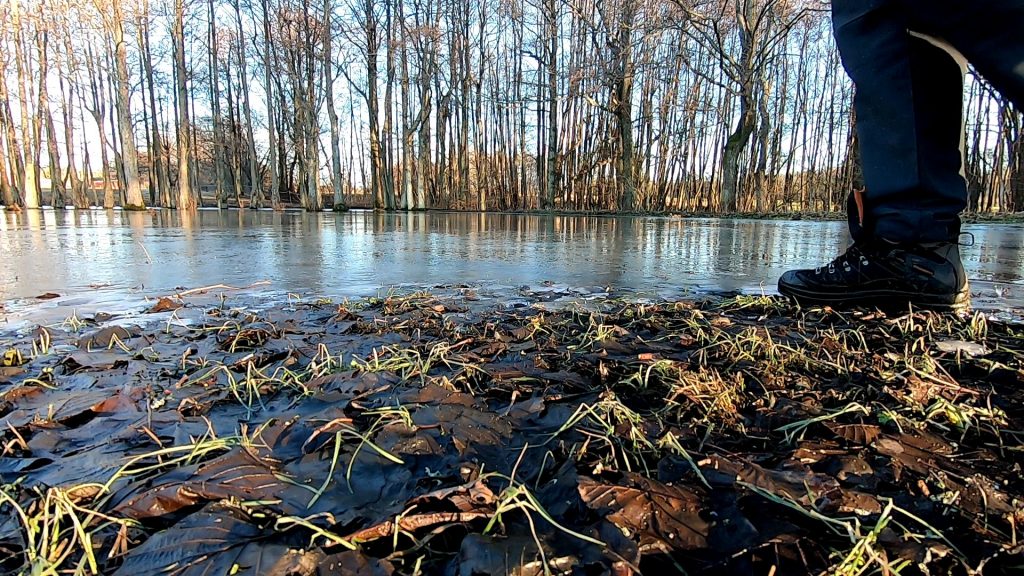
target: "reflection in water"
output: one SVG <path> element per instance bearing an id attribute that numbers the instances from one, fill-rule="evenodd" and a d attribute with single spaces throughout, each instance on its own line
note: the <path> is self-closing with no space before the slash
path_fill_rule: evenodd
<path id="1" fill-rule="evenodd" d="M 604 286 L 667 295 L 688 291 L 773 291 L 777 277 L 787 268 L 817 265 L 832 257 L 847 240 L 843 222 L 827 222 L 734 220 L 458 213 L 373 213 L 317 214 L 240 211 L 202 211 L 193 215 L 167 211 L 142 212 L 86 211 L 29 211 L 0 218 L 0 300 L 38 295 L 43 292 L 78 293 L 98 284 L 116 292 L 139 288 L 150 294 L 173 289 L 222 283 L 242 285 L 269 279 L 276 290 L 334 295 L 360 295 L 395 284 L 431 285 L 452 284 L 516 286 L 547 281 L 581 287 Z M 977 243 L 963 251 L 970 276 L 989 291 L 1024 287 L 1024 227 L 1016 225 L 968 226 Z"/>

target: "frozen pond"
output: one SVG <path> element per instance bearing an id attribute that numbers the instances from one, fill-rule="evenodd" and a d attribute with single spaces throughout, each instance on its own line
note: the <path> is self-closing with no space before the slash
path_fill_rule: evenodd
<path id="1" fill-rule="evenodd" d="M 843 222 L 526 215 L 433 212 L 387 214 L 358 211 L 344 214 L 252 211 L 201 211 L 191 217 L 170 211 L 131 213 L 116 211 L 46 211 L 0 216 L 0 298 L 10 311 L 31 305 L 34 297 L 51 291 L 62 296 L 52 305 L 72 307 L 113 305 L 175 290 L 217 284 L 244 286 L 267 280 L 261 291 L 335 297 L 368 295 L 393 286 L 420 287 L 460 284 L 487 290 L 549 285 L 613 290 L 651 297 L 671 297 L 712 292 L 775 293 L 776 278 L 787 268 L 818 265 L 834 256 L 847 239 Z M 976 245 L 962 249 L 977 307 L 992 309 L 1024 306 L 1024 225 L 986 224 L 965 227 L 975 235 Z"/>

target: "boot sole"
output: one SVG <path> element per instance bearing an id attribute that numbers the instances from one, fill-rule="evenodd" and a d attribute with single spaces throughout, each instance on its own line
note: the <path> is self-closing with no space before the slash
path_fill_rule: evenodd
<path id="1" fill-rule="evenodd" d="M 956 312 L 968 309 L 970 305 L 969 291 L 965 290 L 953 296 L 943 296 L 888 290 L 881 290 L 851 294 L 817 293 L 796 288 L 779 286 L 779 292 L 800 305 L 818 305 L 839 308 L 862 306 L 879 308 L 885 310 L 905 309 L 909 306 L 936 311 L 952 311 Z"/>

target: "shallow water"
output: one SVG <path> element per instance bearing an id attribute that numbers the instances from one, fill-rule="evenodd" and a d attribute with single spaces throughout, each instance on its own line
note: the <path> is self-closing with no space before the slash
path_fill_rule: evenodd
<path id="1" fill-rule="evenodd" d="M 29 306 L 112 307 L 177 289 L 219 284 L 243 286 L 269 280 L 260 290 L 276 294 L 297 293 L 336 297 L 366 295 L 393 286 L 414 287 L 461 284 L 487 289 L 546 285 L 600 288 L 658 297 L 715 292 L 775 293 L 775 281 L 786 268 L 815 266 L 833 257 L 847 241 L 844 223 L 838 222 L 445 213 L 386 214 L 358 211 L 343 214 L 252 211 L 203 211 L 191 216 L 169 211 L 144 212 L 47 210 L 3 215 L 0 224 L 0 298 L 11 311 Z M 1007 224 L 967 225 L 976 242 L 962 251 L 973 286 L 975 307 L 993 310 L 1024 307 L 1024 226 Z M 62 295 L 51 304 L 39 303 L 32 298 L 49 291 Z"/>

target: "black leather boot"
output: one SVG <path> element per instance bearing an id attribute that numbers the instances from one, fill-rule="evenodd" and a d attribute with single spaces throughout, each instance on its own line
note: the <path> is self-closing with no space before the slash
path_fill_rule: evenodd
<path id="1" fill-rule="evenodd" d="M 959 310 L 969 307 L 969 288 L 956 242 L 913 245 L 896 244 L 878 239 L 858 242 L 830 263 L 814 269 L 794 270 L 784 273 L 778 283 L 779 292 L 802 305 L 828 305 L 834 307 L 871 306 L 887 309 L 904 309 L 909 306 L 939 310 Z"/>

